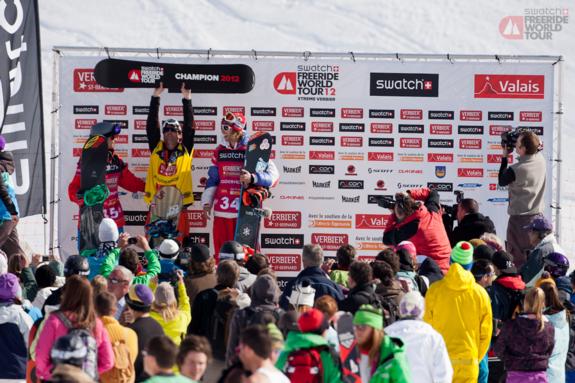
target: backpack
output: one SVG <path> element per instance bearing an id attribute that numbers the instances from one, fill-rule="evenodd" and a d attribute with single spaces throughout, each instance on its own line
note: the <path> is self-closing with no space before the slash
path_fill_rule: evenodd
<path id="1" fill-rule="evenodd" d="M 372 305 L 377 308 L 381 309 L 383 313 L 383 322 L 384 327 L 385 327 L 395 322 L 399 317 L 399 306 L 396 301 L 395 298 L 382 296 L 376 293 L 372 294 L 363 291 L 358 293 L 364 295 L 368 297 L 368 304 Z"/>
<path id="2" fill-rule="evenodd" d="M 134 361 L 131 356 L 127 345 L 125 339 L 122 339 L 111 342 L 114 358 L 114 365 L 112 369 L 104 373 L 101 380 L 102 382 L 127 383 L 132 382 L 135 375 Z M 124 329 L 125 334 L 128 334 L 127 329 Z"/>
<path id="3" fill-rule="evenodd" d="M 209 327 L 207 335 L 213 350 L 214 357 L 220 360 L 225 360 L 226 350 L 228 338 L 229 323 L 235 310 L 237 309 L 237 306 L 233 303 L 227 297 L 222 299 L 218 297 L 214 308 L 213 317 L 208 326 Z M 213 289 L 216 295 L 218 295 L 218 290 Z"/>
<path id="4" fill-rule="evenodd" d="M 291 382 L 304 383 L 323 383 L 323 367 L 320 353 L 321 349 L 317 348 L 309 348 L 294 351 L 289 354 L 286 361 L 285 374 Z"/>
<path id="5" fill-rule="evenodd" d="M 387 298 L 379 296 L 381 301 L 381 304 L 380 308 L 382 309 L 383 313 L 384 327 L 388 326 L 398 320 L 399 316 L 399 306 L 394 298 Z"/>
<path id="6" fill-rule="evenodd" d="M 81 338 L 87 350 L 87 355 L 83 363 L 82 368 L 83 371 L 96 381 L 98 381 L 98 352 L 96 340 L 90 330 L 83 328 L 75 328 L 72 323 L 62 311 L 56 311 L 55 313 L 68 330 L 69 335 Z"/>
<path id="7" fill-rule="evenodd" d="M 261 307 L 260 306 L 256 307 L 249 306 L 244 309 L 244 319 L 242 329 L 248 327 L 252 325 L 266 325 L 271 322 L 272 323 L 277 324 L 283 312 L 280 308 L 276 308 L 272 309 Z"/>

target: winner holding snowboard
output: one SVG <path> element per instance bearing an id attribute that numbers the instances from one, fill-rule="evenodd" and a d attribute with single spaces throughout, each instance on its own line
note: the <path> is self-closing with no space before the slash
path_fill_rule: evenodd
<path id="1" fill-rule="evenodd" d="M 149 146 L 151 153 L 149 166 L 146 180 L 144 201 L 151 206 L 150 220 L 154 220 L 152 208 L 154 204 L 161 204 L 162 190 L 166 191 L 175 187 L 180 195 L 181 204 L 172 215 L 179 216 L 179 219 L 175 219 L 178 230 L 183 236 L 188 235 L 187 214 L 180 214 L 179 210 L 193 204 L 192 181 L 192 174 L 191 170 L 195 131 L 191 98 L 191 91 L 182 83 L 181 89 L 183 110 L 183 128 L 176 119 L 167 119 L 161 125 L 161 131 L 159 118 L 160 96 L 165 89 L 160 81 L 160 86 L 155 89 L 150 104 L 146 126 L 146 132 Z M 164 193 L 170 198 L 169 193 Z"/>
<path id="2" fill-rule="evenodd" d="M 201 202 L 205 213 L 208 217 L 212 208 L 214 217 L 213 230 L 214 249 L 216 260 L 218 260 L 221 246 L 226 242 L 234 239 L 236 228 L 239 207 L 242 202 L 240 194 L 242 186 L 260 186 L 266 188 L 275 186 L 279 178 L 279 173 L 273 161 L 268 161 L 266 169 L 252 173 L 243 169 L 245 155 L 249 138 L 245 133 L 246 125 L 245 116 L 241 113 L 227 113 L 221 121 L 221 130 L 224 140 L 215 150 L 211 165 L 208 171 L 208 178 Z"/>
<path id="3" fill-rule="evenodd" d="M 122 187 L 130 192 L 144 192 L 144 182 L 130 171 L 127 164 L 114 152 L 114 147 L 115 139 L 121 130 L 121 125 L 103 122 L 95 124 L 91 129 L 90 134 L 90 138 L 97 136 L 105 137 L 108 150 L 107 160 L 105 172 L 105 183 L 110 193 L 103 204 L 103 209 L 104 217 L 113 219 L 115 221 L 119 231 L 122 232 L 125 222 L 123 211 L 119 197 L 118 187 Z M 75 175 L 68 188 L 68 194 L 71 201 L 77 204 L 81 207 L 84 203 L 83 196 L 79 194 L 81 191 L 81 178 L 82 170 L 81 161 L 79 161 Z"/>

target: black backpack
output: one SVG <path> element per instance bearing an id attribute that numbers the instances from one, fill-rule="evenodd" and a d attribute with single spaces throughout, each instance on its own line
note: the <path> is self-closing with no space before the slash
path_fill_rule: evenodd
<path id="1" fill-rule="evenodd" d="M 381 309 L 383 313 L 383 323 L 384 327 L 385 327 L 395 322 L 399 317 L 399 306 L 396 301 L 395 297 L 386 297 L 375 293 L 370 295 L 366 292 L 360 292 L 360 294 L 364 294 L 369 297 L 369 303 L 375 307 Z"/>
<path id="2" fill-rule="evenodd" d="M 213 350 L 214 357 L 220 360 L 225 360 L 226 350 L 228 338 L 229 323 L 237 307 L 227 297 L 221 300 L 219 296 L 215 305 L 212 319 L 209 324 L 209 329 L 207 334 L 206 334 Z M 214 289 L 217 295 L 218 291 Z"/>
<path id="3" fill-rule="evenodd" d="M 283 313 L 283 310 L 279 308 L 270 309 L 269 307 L 263 307 L 259 306 L 255 307 L 251 306 L 247 306 L 243 311 L 244 319 L 241 327 L 242 329 L 248 327 L 252 325 L 267 325 L 268 323 L 272 323 L 277 324 L 279 320 Z"/>

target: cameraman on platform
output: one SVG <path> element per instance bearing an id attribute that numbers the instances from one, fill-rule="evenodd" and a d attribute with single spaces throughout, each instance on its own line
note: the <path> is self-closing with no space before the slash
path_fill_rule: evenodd
<path id="1" fill-rule="evenodd" d="M 541 216 L 544 210 L 544 196 L 546 181 L 546 162 L 541 152 L 541 142 L 534 132 L 516 129 L 502 134 L 502 159 L 498 177 L 499 186 L 508 186 L 509 200 L 508 210 L 509 218 L 507 229 L 506 246 L 509 253 L 513 255 L 514 264 L 519 268 L 525 263 L 528 251 L 532 248 L 524 228 L 537 216 Z M 516 163 L 508 167 L 508 156 L 512 151 L 514 146 L 518 155 Z"/>
<path id="2" fill-rule="evenodd" d="M 408 240 L 414 243 L 418 255 L 425 255 L 435 260 L 444 273 L 448 272 L 451 249 L 449 239 L 443 223 L 442 214 L 442 209 L 438 192 L 427 188 L 409 190 L 405 193 L 396 193 L 394 202 L 383 199 L 378 202 L 379 206 L 393 210 L 384 230 L 383 243 L 388 246 L 396 246 L 403 241 Z"/>

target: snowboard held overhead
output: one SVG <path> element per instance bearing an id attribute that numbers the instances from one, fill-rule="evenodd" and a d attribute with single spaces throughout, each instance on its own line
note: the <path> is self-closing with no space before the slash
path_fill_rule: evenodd
<path id="1" fill-rule="evenodd" d="M 183 81 L 186 87 L 196 93 L 249 93 L 255 85 L 255 74 L 249 66 L 244 64 L 191 64 L 147 62 L 113 59 L 104 59 L 97 64 L 94 71 L 96 81 L 102 86 L 112 88 L 156 88 L 161 80 L 166 88 L 179 90 Z"/>

